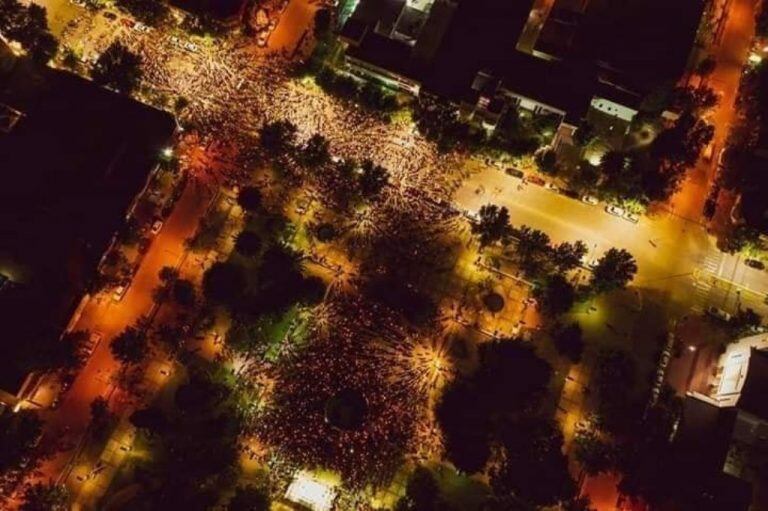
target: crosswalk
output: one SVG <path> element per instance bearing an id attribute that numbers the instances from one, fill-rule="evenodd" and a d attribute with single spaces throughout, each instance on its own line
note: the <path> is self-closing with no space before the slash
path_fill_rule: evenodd
<path id="1" fill-rule="evenodd" d="M 710 251 L 701 263 L 700 268 L 701 271 L 694 274 L 693 279 L 694 297 L 691 309 L 694 313 L 700 314 L 704 312 L 710 303 L 712 298 L 714 283 L 712 276 L 718 273 L 722 264 L 724 254 L 718 251 Z"/>

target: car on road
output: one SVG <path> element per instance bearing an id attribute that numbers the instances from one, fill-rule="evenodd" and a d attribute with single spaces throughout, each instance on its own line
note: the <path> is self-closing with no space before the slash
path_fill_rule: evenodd
<path id="1" fill-rule="evenodd" d="M 257 45 L 260 47 L 266 47 L 269 35 L 269 34 L 265 32 L 260 32 L 257 37 Z"/>
<path id="2" fill-rule="evenodd" d="M 724 163 L 725 159 L 726 148 L 724 147 L 719 151 L 717 159 L 717 164 L 718 168 L 722 167 Z"/>
<path id="3" fill-rule="evenodd" d="M 120 302 L 125 295 L 129 287 L 129 283 L 125 283 L 117 286 L 114 291 L 112 297 L 114 302 Z"/>
<path id="4" fill-rule="evenodd" d="M 94 331 L 89 335 L 88 340 L 84 343 L 85 353 L 85 357 L 88 358 L 103 339 L 103 333 L 98 331 Z"/>
<path id="5" fill-rule="evenodd" d="M 597 205 L 599 202 L 597 198 L 591 195 L 587 194 L 586 194 L 581 197 L 581 201 L 587 204 L 592 205 Z"/>
<path id="6" fill-rule="evenodd" d="M 759 270 L 763 270 L 765 269 L 765 265 L 762 261 L 754 259 L 746 259 L 745 258 L 744 263 L 751 268 Z"/>
<path id="7" fill-rule="evenodd" d="M 625 211 L 625 212 L 622 216 L 624 219 L 633 223 L 638 223 L 640 219 L 638 215 L 629 211 Z"/>
<path id="8" fill-rule="evenodd" d="M 605 211 L 613 216 L 622 217 L 626 214 L 624 209 L 620 207 L 615 205 L 610 204 L 606 206 Z"/>
<path id="9" fill-rule="evenodd" d="M 725 322 L 729 322 L 732 318 L 731 314 L 718 307 L 711 306 L 706 310 L 707 314 L 715 318 Z"/>
<path id="10" fill-rule="evenodd" d="M 528 182 L 538 185 L 543 186 L 545 185 L 545 181 L 541 178 L 537 176 L 533 175 L 532 175 L 525 177 L 525 181 Z"/>
<path id="11" fill-rule="evenodd" d="M 157 235 L 160 231 L 164 225 L 162 220 L 158 219 L 156 219 L 153 223 L 151 227 L 151 234 L 153 235 Z"/>
<path id="12" fill-rule="evenodd" d="M 517 169 L 513 168 L 506 168 L 505 171 L 506 174 L 512 176 L 512 177 L 516 177 L 521 179 L 524 178 L 524 173 L 521 171 Z"/>

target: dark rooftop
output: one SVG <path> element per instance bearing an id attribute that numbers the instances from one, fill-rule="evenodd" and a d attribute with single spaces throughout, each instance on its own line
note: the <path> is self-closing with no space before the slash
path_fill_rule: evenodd
<path id="1" fill-rule="evenodd" d="M 8 76 L 0 76 L 0 103 L 21 112 L 22 116 L 7 133 L 0 132 L 0 167 L 4 185 L 0 190 L 0 271 L 18 282 L 10 291 L 0 292 L 0 318 L 4 334 L 0 346 L 0 359 L 7 360 L 6 356 L 20 345 L 43 335 L 58 335 L 64 327 L 91 278 L 114 233 L 122 224 L 133 198 L 142 188 L 162 146 L 166 144 L 175 129 L 174 119 L 169 115 L 103 89 L 74 75 L 46 68 L 39 68 L 20 60 Z M 4 365 L 2 384 L 17 379 Z"/>
<path id="2" fill-rule="evenodd" d="M 747 374 L 737 406 L 738 408 L 764 420 L 768 422 L 768 352 L 762 350 L 758 350 L 753 348 L 751 352 Z"/>
<path id="3" fill-rule="evenodd" d="M 563 59 L 573 59 L 597 64 L 603 75 L 625 87 L 645 92 L 677 80 L 685 69 L 703 12 L 704 0 L 590 0 L 583 14 L 562 9 L 553 14 L 544 26 L 537 48 Z"/>

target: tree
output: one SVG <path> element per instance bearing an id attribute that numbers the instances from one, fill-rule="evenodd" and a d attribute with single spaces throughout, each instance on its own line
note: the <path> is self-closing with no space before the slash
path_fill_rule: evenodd
<path id="1" fill-rule="evenodd" d="M 422 466 L 418 466 L 410 475 L 407 483 L 405 495 L 396 503 L 395 511 L 448 511 L 453 509 L 442 497 L 433 473 L 428 469 Z"/>
<path id="2" fill-rule="evenodd" d="M 525 226 L 525 225 L 514 231 L 514 235 L 517 239 L 516 253 L 523 271 L 528 275 L 534 277 L 538 276 L 541 272 L 548 258 L 550 251 L 550 239 L 548 235 L 542 231 Z"/>
<path id="3" fill-rule="evenodd" d="M 582 334 L 582 329 L 578 323 L 574 322 L 568 325 L 557 325 L 554 329 L 552 336 L 554 345 L 560 355 L 564 356 L 574 363 L 579 363 L 583 354 L 584 346 L 584 342 Z"/>
<path id="4" fill-rule="evenodd" d="M 110 345 L 110 350 L 115 359 L 125 364 L 132 365 L 138 364 L 145 360 L 148 354 L 148 345 L 147 338 L 144 332 L 134 327 L 126 327 L 126 329 L 113 339 Z"/>
<path id="5" fill-rule="evenodd" d="M 237 202 L 244 211 L 249 212 L 253 212 L 257 211 L 261 208 L 262 200 L 262 196 L 260 191 L 257 187 L 251 186 L 245 186 L 240 191 L 237 198 Z"/>
<path id="6" fill-rule="evenodd" d="M 374 164 L 371 160 L 364 160 L 361 167 L 362 171 L 359 176 L 359 187 L 361 194 L 364 198 L 372 198 L 378 196 L 382 189 L 388 184 L 390 175 L 387 169 L 379 165 Z"/>
<path id="7" fill-rule="evenodd" d="M 471 376 L 455 380 L 445 391 L 436 408 L 436 417 L 444 436 L 447 458 L 460 470 L 471 473 L 481 471 L 490 457 L 491 442 L 499 439 L 501 432 L 498 428 L 505 418 L 523 414 L 537 408 L 546 391 L 551 375 L 551 368 L 548 363 L 536 355 L 532 347 L 515 339 L 504 339 L 483 344 L 479 349 L 479 367 Z"/>
<path id="8" fill-rule="evenodd" d="M 309 168 L 314 169 L 318 168 L 328 163 L 331 158 L 329 147 L 329 142 L 325 137 L 318 133 L 312 135 L 303 147 L 300 154 L 300 160 L 303 165 Z"/>
<path id="9" fill-rule="evenodd" d="M 196 298 L 195 286 L 190 280 L 184 279 L 179 279 L 174 282 L 172 290 L 172 296 L 175 302 L 185 307 L 190 307 L 195 304 Z"/>
<path id="10" fill-rule="evenodd" d="M 48 370 L 60 369 L 69 370 L 78 369 L 84 364 L 86 356 L 85 345 L 89 335 L 88 331 L 71 331 L 66 333 L 59 339 L 52 338 L 50 345 L 38 359 L 39 369 Z"/>
<path id="11" fill-rule="evenodd" d="M 543 172 L 547 174 L 553 175 L 558 173 L 557 158 L 557 153 L 553 150 L 548 148 L 536 152 L 535 159 L 539 169 Z"/>
<path id="12" fill-rule="evenodd" d="M 149 434 L 161 435 L 167 431 L 169 426 L 168 420 L 164 413 L 159 408 L 153 407 L 141 409 L 135 411 L 130 415 L 129 420 L 135 428 L 146 430 Z"/>
<path id="13" fill-rule="evenodd" d="M 762 316 L 749 307 L 745 309 L 739 309 L 737 313 L 733 316 L 729 322 L 729 325 L 736 335 L 740 335 L 757 332 L 762 322 Z"/>
<path id="14" fill-rule="evenodd" d="M 252 231 L 247 231 L 243 230 L 237 237 L 235 243 L 235 250 L 242 255 L 249 257 L 254 257 L 258 255 L 261 249 L 262 245 L 260 236 L 256 233 Z"/>
<path id="15" fill-rule="evenodd" d="M 112 88 L 129 95 L 138 85 L 142 76 L 141 66 L 142 62 L 141 57 L 133 53 L 120 42 L 113 42 L 99 57 L 92 71 L 92 77 L 95 83 Z"/>
<path id="16" fill-rule="evenodd" d="M 246 287 L 245 282 L 245 273 L 242 267 L 236 264 L 228 262 L 216 262 L 206 271 L 203 277 L 203 293 L 206 299 L 214 304 L 233 305 L 243 296 Z"/>
<path id="17" fill-rule="evenodd" d="M 716 59 L 710 55 L 708 55 L 697 64 L 696 68 L 696 72 L 700 77 L 705 78 L 711 75 L 714 71 L 716 69 L 717 63 Z"/>
<path id="18" fill-rule="evenodd" d="M 536 287 L 534 291 L 536 297 L 540 302 L 542 310 L 552 316 L 556 316 L 568 312 L 573 306 L 575 299 L 575 291 L 573 286 L 562 274 L 558 273 L 547 277 L 542 285 Z"/>
<path id="19" fill-rule="evenodd" d="M 158 340 L 172 352 L 176 352 L 183 344 L 185 337 L 185 332 L 181 327 L 167 323 L 163 323 L 158 327 L 156 332 Z"/>
<path id="20" fill-rule="evenodd" d="M 580 240 L 573 243 L 565 242 L 559 244 L 553 249 L 551 257 L 554 264 L 559 272 L 564 273 L 576 268 L 581 264 L 584 257 L 588 253 L 588 248 L 586 244 Z"/>
<path id="21" fill-rule="evenodd" d="M 617 462 L 616 458 L 617 454 L 615 446 L 607 441 L 598 431 L 591 427 L 586 426 L 582 426 L 577 429 L 574 439 L 573 454 L 586 474 L 593 476 L 613 470 Z"/>
<path id="22" fill-rule="evenodd" d="M 22 498 L 23 502 L 19 509 L 22 511 L 65 511 L 69 509 L 69 494 L 65 486 L 51 483 L 38 483 L 27 486 L 24 490 Z"/>
<path id="23" fill-rule="evenodd" d="M 612 433 L 625 431 L 635 420 L 636 412 L 632 402 L 632 393 L 636 380 L 636 369 L 633 360 L 623 351 L 612 349 L 603 349 L 598 353 L 597 362 L 592 380 L 591 387 L 595 390 L 597 398 L 597 413 L 601 426 L 607 431 Z"/>
<path id="24" fill-rule="evenodd" d="M 34 411 L 22 409 L 18 412 L 13 412 L 11 408 L 6 407 L 0 411 L 0 488 L 4 487 L 3 478 L 12 478 L 27 469 L 31 469 L 35 454 L 35 447 L 42 434 L 42 422 Z"/>
<path id="25" fill-rule="evenodd" d="M 592 288 L 598 292 L 607 292 L 618 289 L 624 288 L 634 277 L 638 269 L 637 264 L 634 258 L 630 253 L 623 249 L 611 248 L 599 259 L 594 269 L 591 284 Z"/>
<path id="26" fill-rule="evenodd" d="M 596 133 L 593 125 L 584 119 L 577 129 L 574 137 L 574 141 L 579 145 L 583 147 L 587 145 L 593 141 L 596 137 Z"/>
<path id="27" fill-rule="evenodd" d="M 40 5 L 32 3 L 28 7 L 15 0 L 6 0 L 0 4 L 0 30 L 7 38 L 17 41 L 28 52 L 32 59 L 41 64 L 45 64 L 57 53 L 58 43 L 52 34 L 48 31 L 46 9 Z"/>
<path id="28" fill-rule="evenodd" d="M 504 455 L 500 464 L 491 470 L 491 485 L 497 495 L 510 495 L 536 506 L 552 506 L 569 500 L 575 497 L 576 489 L 568 471 L 567 457 L 562 452 L 563 437 L 558 427 L 550 421 L 534 417 L 528 417 L 510 420 L 505 424 L 501 439 Z"/>
<path id="29" fill-rule="evenodd" d="M 152 26 L 157 26 L 167 17 L 169 10 L 166 4 L 160 0 L 115 0 L 118 7 L 128 12 L 140 21 Z"/>
<path id="30" fill-rule="evenodd" d="M 295 148 L 297 130 L 296 126 L 289 121 L 275 121 L 266 124 L 261 128 L 260 133 L 261 145 L 269 156 L 274 157 L 282 156 Z"/>
<path id="31" fill-rule="evenodd" d="M 332 18 L 330 9 L 325 8 L 321 8 L 316 11 L 314 17 L 314 33 L 316 38 L 320 38 L 329 32 L 331 25 Z"/>
<path id="32" fill-rule="evenodd" d="M 90 406 L 91 420 L 91 429 L 97 438 L 104 438 L 114 418 L 114 414 L 110 412 L 108 401 L 100 395 L 92 401 Z"/>
<path id="33" fill-rule="evenodd" d="M 508 211 L 506 207 L 500 207 L 492 204 L 488 204 L 481 207 L 478 213 L 479 219 L 471 225 L 472 233 L 479 237 L 480 247 L 485 247 L 498 241 L 505 241 L 510 233 L 510 219 Z"/>
<path id="34" fill-rule="evenodd" d="M 236 489 L 234 496 L 230 500 L 227 506 L 227 511 L 269 511 L 271 504 L 268 492 L 261 488 L 253 486 L 241 486 Z"/>

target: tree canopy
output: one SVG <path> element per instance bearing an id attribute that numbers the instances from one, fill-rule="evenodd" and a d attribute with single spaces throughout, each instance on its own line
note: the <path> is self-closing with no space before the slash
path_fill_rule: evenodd
<path id="1" fill-rule="evenodd" d="M 591 285 L 597 292 L 605 292 L 623 288 L 633 279 L 638 269 L 637 264 L 634 258 L 630 253 L 623 249 L 610 248 L 599 260 L 593 270 Z"/>
<path id="2" fill-rule="evenodd" d="M 500 207 L 492 204 L 488 204 L 481 207 L 478 213 L 478 220 L 472 223 L 472 233 L 477 236 L 481 247 L 487 246 L 499 241 L 506 241 L 510 233 L 510 220 L 509 213 L 506 207 Z"/>
<path id="3" fill-rule="evenodd" d="M 114 338 L 110 345 L 110 350 L 115 359 L 125 364 L 140 364 L 148 355 L 149 348 L 147 338 L 144 332 L 135 327 L 129 326 Z"/>
<path id="4" fill-rule="evenodd" d="M 132 52 L 120 42 L 113 42 L 99 57 L 92 70 L 92 77 L 95 83 L 112 88 L 128 95 L 138 86 L 142 76 L 141 66 L 142 60 L 140 56 Z"/>

